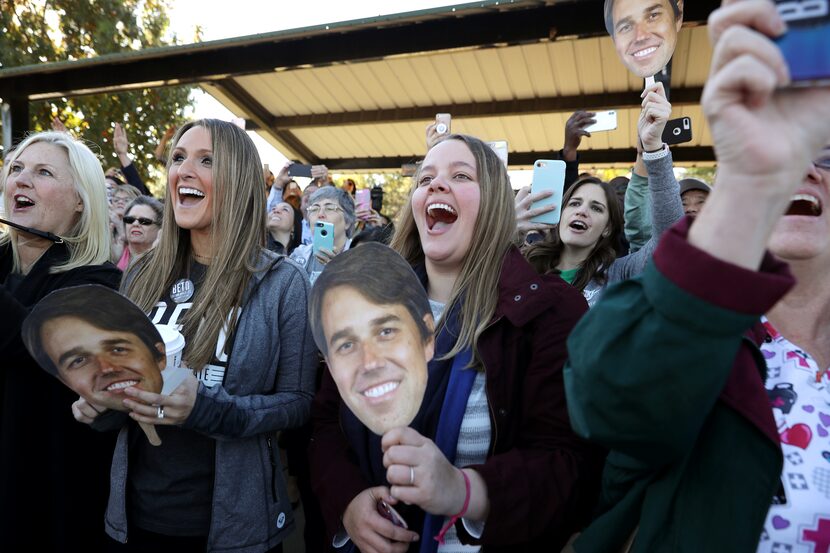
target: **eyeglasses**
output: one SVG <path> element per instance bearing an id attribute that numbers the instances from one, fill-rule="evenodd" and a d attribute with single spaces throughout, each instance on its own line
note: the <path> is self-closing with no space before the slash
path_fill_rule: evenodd
<path id="1" fill-rule="evenodd" d="M 130 216 L 124 216 L 123 220 L 125 224 L 132 224 L 136 222 L 143 226 L 147 226 L 154 225 L 158 224 L 158 222 L 144 217 L 138 217 L 138 218 Z"/>
<path id="2" fill-rule="evenodd" d="M 332 213 L 344 211 L 340 206 L 332 204 L 326 204 L 322 206 L 318 205 L 314 205 L 307 208 L 307 213 L 310 215 L 315 215 L 321 211 L 321 209 L 328 213 Z"/>

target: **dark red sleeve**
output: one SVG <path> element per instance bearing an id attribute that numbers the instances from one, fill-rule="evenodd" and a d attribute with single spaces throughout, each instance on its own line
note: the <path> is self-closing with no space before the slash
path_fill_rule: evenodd
<path id="1" fill-rule="evenodd" d="M 328 534 L 330 540 L 340 528 L 342 515 L 353 498 L 364 490 L 370 487 L 349 454 L 349 446 L 340 427 L 339 414 L 341 400 L 335 384 L 327 368 L 323 372 L 321 386 L 314 399 L 311 410 L 312 436 L 309 448 L 309 458 L 312 487 L 318 499 Z"/>

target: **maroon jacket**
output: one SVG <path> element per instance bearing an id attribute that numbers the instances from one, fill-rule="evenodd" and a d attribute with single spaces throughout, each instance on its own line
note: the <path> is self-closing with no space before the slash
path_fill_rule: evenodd
<path id="1" fill-rule="evenodd" d="M 492 507 L 481 540 L 475 542 L 458 523 L 459 538 L 464 542 L 486 544 L 486 551 L 558 551 L 572 533 L 587 520 L 596 498 L 603 454 L 577 437 L 571 429 L 567 411 L 562 372 L 566 356 L 566 339 L 579 318 L 587 311 L 587 304 L 579 292 L 556 276 L 539 276 L 514 247 L 506 253 L 499 282 L 499 301 L 491 324 L 478 340 L 478 352 L 484 363 L 491 422 L 491 447 L 486 464 L 473 467 L 484 477 Z M 327 371 L 312 407 L 313 438 L 309 449 L 312 484 L 319 500 L 330 536 L 340 528 L 340 518 L 351 500 L 369 486 L 354 462 L 339 424 L 340 397 L 332 379 Z"/>

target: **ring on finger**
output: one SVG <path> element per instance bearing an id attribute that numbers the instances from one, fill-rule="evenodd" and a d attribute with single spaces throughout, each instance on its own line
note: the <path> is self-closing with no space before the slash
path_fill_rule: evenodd
<path id="1" fill-rule="evenodd" d="M 164 419 L 165 415 L 164 410 L 164 406 L 160 405 L 158 406 L 157 407 L 157 413 L 156 417 L 159 419 Z"/>
<path id="2" fill-rule="evenodd" d="M 414 485 L 415 479 L 415 474 L 414 467 L 412 466 L 409 467 L 410 471 L 410 477 L 409 484 L 410 486 Z"/>

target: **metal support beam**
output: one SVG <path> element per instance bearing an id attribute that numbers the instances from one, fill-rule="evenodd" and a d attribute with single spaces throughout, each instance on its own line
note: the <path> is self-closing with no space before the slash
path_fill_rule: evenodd
<path id="1" fill-rule="evenodd" d="M 416 107 L 373 110 L 277 117 L 271 116 L 268 122 L 270 127 L 289 129 L 359 125 L 427 120 L 433 119 L 436 113 L 449 113 L 458 118 L 464 117 L 475 118 L 526 115 L 584 110 L 592 111 L 639 107 L 641 102 L 638 92 L 630 92 L 547 97 L 542 98 Z M 695 105 L 699 104 L 703 87 L 692 87 L 672 90 L 672 106 Z M 254 130 L 260 127 L 258 121 L 252 120 L 247 128 Z"/>
<path id="2" fill-rule="evenodd" d="M 9 98 L 4 98 L 4 102 L 0 107 L 0 111 L 2 111 L 2 124 L 3 130 L 2 135 L 4 154 L 9 152 L 13 146 L 24 138 L 29 129 L 29 107 L 27 98 L 14 97 Z"/>
<path id="3" fill-rule="evenodd" d="M 246 129 L 253 130 L 264 130 L 273 136 L 278 141 L 294 152 L 306 163 L 315 164 L 319 162 L 319 157 L 289 131 L 276 128 L 273 124 L 274 116 L 246 90 L 232 79 L 228 78 L 214 84 L 219 88 L 244 110 L 250 119 L 251 125 L 246 121 Z"/>
<path id="4" fill-rule="evenodd" d="M 398 157 L 356 158 L 324 159 L 320 160 L 331 171 L 383 169 L 400 169 L 402 165 L 420 162 L 421 156 L 400 156 Z M 579 152 L 579 158 L 580 164 L 588 165 L 601 164 L 625 164 L 632 165 L 636 157 L 636 149 L 608 149 L 606 150 L 583 150 Z M 687 147 L 677 146 L 672 149 L 673 160 L 680 163 L 693 162 L 709 163 L 715 161 L 714 150 L 710 147 L 697 146 Z M 558 152 L 511 152 L 508 157 L 511 167 L 530 166 L 538 159 L 557 159 Z"/>

